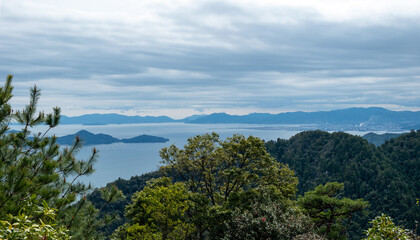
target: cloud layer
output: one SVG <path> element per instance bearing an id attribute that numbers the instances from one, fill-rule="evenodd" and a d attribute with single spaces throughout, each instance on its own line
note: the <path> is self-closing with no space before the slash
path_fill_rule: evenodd
<path id="1" fill-rule="evenodd" d="M 56 105 L 62 106 L 64 114 L 71 115 L 96 112 L 117 112 L 126 114 L 183 116 L 197 113 L 224 112 L 239 114 L 254 112 L 311 111 L 342 108 L 354 106 L 381 106 L 393 109 L 420 109 L 420 24 L 420 3 L 416 1 L 292 1 L 216 1 L 170 0 L 72 1 L 43 0 L 35 1 L 14 1 L 2 0 L 0 23 L 0 73 L 4 78 L 8 74 L 15 74 L 15 106 L 26 104 L 28 88 L 36 83 L 43 91 L 40 106 L 46 109 Z"/>

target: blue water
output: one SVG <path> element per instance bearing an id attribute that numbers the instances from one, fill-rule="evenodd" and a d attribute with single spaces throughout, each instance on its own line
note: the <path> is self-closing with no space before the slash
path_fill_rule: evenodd
<path id="1" fill-rule="evenodd" d="M 60 125 L 48 133 L 51 135 L 61 136 L 69 134 L 73 134 L 80 130 L 84 129 L 94 133 L 101 133 L 108 134 L 117 138 L 129 138 L 144 134 L 168 138 L 171 141 L 164 143 L 118 143 L 94 146 L 99 150 L 98 162 L 94 165 L 96 172 L 90 176 L 82 179 L 85 182 L 89 182 L 95 187 L 101 187 L 119 178 L 128 179 L 133 176 L 157 170 L 161 166 L 159 154 L 160 149 L 174 144 L 181 148 L 187 142 L 188 138 L 193 136 L 210 132 L 215 132 L 219 134 L 221 138 L 229 137 L 237 133 L 247 136 L 252 135 L 265 140 L 274 140 L 278 138 L 287 139 L 301 131 L 289 126 L 279 125 L 233 124 L 197 124 L 175 123 L 160 123 L 156 124 L 131 124 L 90 126 L 80 125 Z M 92 150 L 93 146 L 85 146 L 77 155 L 79 159 L 87 159 Z M 39 127 L 34 132 L 43 131 L 47 128 Z"/>

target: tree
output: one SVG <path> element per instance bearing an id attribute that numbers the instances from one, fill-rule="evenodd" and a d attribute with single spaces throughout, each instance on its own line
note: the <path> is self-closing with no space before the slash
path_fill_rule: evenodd
<path id="1" fill-rule="evenodd" d="M 342 222 L 347 219 L 347 225 L 349 224 L 353 213 L 360 211 L 369 206 L 367 202 L 360 199 L 354 200 L 347 198 L 338 198 L 337 196 L 339 192 L 343 190 L 345 184 L 334 182 L 317 186 L 314 191 L 305 192 L 304 196 L 298 199 L 298 203 L 311 218 L 318 229 L 318 233 L 325 236 L 329 239 L 346 239 L 346 229 Z"/>
<path id="2" fill-rule="evenodd" d="M 0 239 L 18 240 L 23 239 L 30 239 L 35 240 L 48 239 L 65 240 L 70 239 L 67 229 L 56 224 L 56 210 L 51 208 L 44 202 L 43 205 L 37 205 L 33 204 L 35 200 L 35 196 L 33 196 L 30 202 L 26 202 L 27 204 L 25 208 L 21 209 L 18 215 L 14 216 L 10 214 L 7 215 L 7 220 L 0 220 Z"/>
<path id="3" fill-rule="evenodd" d="M 133 203 L 127 206 L 126 211 L 126 217 L 130 219 L 129 223 L 114 234 L 114 238 L 119 239 L 160 239 L 164 240 L 169 239 L 184 239 L 190 235 L 194 230 L 193 224 L 186 222 L 185 215 L 192 203 L 189 199 L 190 194 L 184 184 L 180 182 L 173 184 L 170 178 L 165 178 L 154 179 L 148 182 L 146 187 L 141 191 L 133 195 L 132 200 Z"/>
<path id="4" fill-rule="evenodd" d="M 251 136 L 247 138 L 241 135 L 236 135 L 221 141 L 216 133 L 190 137 L 183 150 L 173 145 L 168 148 L 163 148 L 160 153 L 165 165 L 162 169 L 166 173 L 183 182 L 192 194 L 194 204 L 187 213 L 190 222 L 194 223 L 196 229 L 195 238 L 202 239 L 206 236 L 219 239 L 225 232 L 225 223 L 232 221 L 233 212 L 237 209 L 243 210 L 249 207 L 249 202 L 263 194 L 269 195 L 273 201 L 290 201 L 295 195 L 296 191 L 297 179 L 288 167 L 275 161 L 265 150 L 264 143 L 261 139 Z"/>
<path id="5" fill-rule="evenodd" d="M 272 188 L 280 198 L 290 198 L 294 196 L 296 192 L 297 179 L 288 167 L 276 161 L 265 150 L 264 143 L 261 139 L 251 136 L 247 138 L 241 135 L 235 135 L 222 141 L 216 133 L 192 137 L 188 139 L 188 144 L 182 149 L 178 149 L 174 144 L 168 148 L 164 148 L 159 152 L 165 165 L 162 169 L 171 172 L 184 181 L 189 190 L 194 193 L 200 193 L 209 198 L 212 205 L 222 205 L 227 202 L 232 193 L 245 191 L 252 188 Z"/>
<path id="6" fill-rule="evenodd" d="M 363 240 L 389 239 L 402 240 L 409 240 L 414 239 L 414 238 L 410 236 L 410 234 L 409 230 L 401 228 L 401 227 L 395 225 L 390 217 L 384 214 L 380 215 L 382 216 L 378 216 L 370 222 L 373 226 L 366 231 L 365 230 L 366 236 Z"/>
<path id="7" fill-rule="evenodd" d="M 93 173 L 93 163 L 95 162 L 97 153 L 95 149 L 88 161 L 76 160 L 74 155 L 81 147 L 80 139 L 76 138 L 75 143 L 71 146 L 61 150 L 56 142 L 57 137 L 46 137 L 47 132 L 58 125 L 60 118 L 60 108 L 56 107 L 51 114 L 37 113 L 37 105 L 40 95 L 40 91 L 36 86 L 31 89 L 30 102 L 22 111 L 13 111 L 8 103 L 12 96 L 11 75 L 9 75 L 4 87 L 0 88 L 0 173 L 2 177 L 0 183 L 0 217 L 8 213 L 15 214 L 34 193 L 38 200 L 44 200 L 52 207 L 60 209 L 75 201 L 77 196 L 86 193 L 89 187 L 77 181 L 79 177 Z M 32 136 L 31 128 L 45 123 L 49 128 L 43 133 L 36 133 Z M 9 124 L 14 120 L 23 127 L 20 131 L 9 131 Z"/>
<path id="8" fill-rule="evenodd" d="M 315 234 L 314 233 L 312 221 L 302 211 L 299 207 L 293 204 L 273 202 L 268 195 L 263 194 L 249 204 L 249 208 L 238 207 L 234 208 L 231 221 L 226 222 L 224 227 L 223 234 L 220 239 L 273 239 L 282 239 L 287 240 L 294 239 L 316 239 L 320 240 L 325 239 Z"/>
<path id="9" fill-rule="evenodd" d="M 97 157 L 97 150 L 93 148 L 92 155 L 86 160 L 78 160 L 75 156 L 81 147 L 81 139 L 76 137 L 74 144 L 65 148 L 59 148 L 56 136 L 48 137 L 47 133 L 58 125 L 60 121 L 60 108 L 56 107 L 48 115 L 37 111 L 37 105 L 41 92 L 35 85 L 30 91 L 30 100 L 23 110 L 19 111 L 13 110 L 9 102 L 12 97 L 12 75 L 9 75 L 3 87 L 0 88 L 0 220 L 10 219 L 21 220 L 31 215 L 30 221 L 39 222 L 41 218 L 37 219 L 38 215 L 31 211 L 21 212 L 30 203 L 40 206 L 41 202 L 56 212 L 55 221 L 59 226 L 69 230 L 75 239 L 84 238 L 80 233 L 95 230 L 86 228 L 82 230 L 75 227 L 76 223 L 94 221 L 90 218 L 98 216 L 94 214 L 82 216 L 82 213 L 91 213 L 95 211 L 83 197 L 92 187 L 79 181 L 80 177 L 89 175 L 94 172 L 93 165 Z M 119 195 L 116 189 L 113 194 L 108 194 L 107 202 L 115 201 Z M 35 127 L 44 124 L 49 128 L 44 132 L 33 132 Z M 22 127 L 19 131 L 10 131 L 9 126 L 12 122 Z M 79 203 L 75 204 L 78 199 L 83 199 Z"/>

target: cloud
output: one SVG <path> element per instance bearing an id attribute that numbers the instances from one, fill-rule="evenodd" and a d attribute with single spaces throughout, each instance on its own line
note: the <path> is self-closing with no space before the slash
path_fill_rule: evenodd
<path id="1" fill-rule="evenodd" d="M 420 109 L 419 91 L 420 87 L 420 46 L 417 42 L 420 36 L 420 4 L 415 1 L 305 1 L 202 1 L 182 0 L 174 2 L 166 0 L 80 1 L 62 1 L 42 0 L 34 2 L 20 0 L 3 2 L 0 20 L 0 75 L 15 74 L 15 105 L 24 105 L 28 88 L 35 83 L 43 89 L 42 108 L 61 105 L 64 113 L 70 115 L 89 112 L 117 112 L 161 114 L 165 111 L 176 114 L 222 111 L 238 113 L 296 110 L 312 111 L 354 106 L 388 106 L 394 109 Z"/>

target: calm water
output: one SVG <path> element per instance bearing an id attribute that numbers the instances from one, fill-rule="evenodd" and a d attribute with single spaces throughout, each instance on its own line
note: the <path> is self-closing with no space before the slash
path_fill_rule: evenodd
<path id="1" fill-rule="evenodd" d="M 82 181 L 91 182 L 94 187 L 100 187 L 119 178 L 128 179 L 133 176 L 157 170 L 161 166 L 159 154 L 160 149 L 174 144 L 181 148 L 187 142 L 188 138 L 193 136 L 210 132 L 216 132 L 223 138 L 229 137 L 236 133 L 242 134 L 246 136 L 252 135 L 265 140 L 274 140 L 278 138 L 287 139 L 299 132 L 299 126 L 269 125 L 243 124 L 196 124 L 174 123 L 161 123 L 157 124 L 133 124 L 111 125 L 92 126 L 76 125 L 61 125 L 49 133 L 59 136 L 76 133 L 78 131 L 84 129 L 94 133 L 104 133 L 119 138 L 129 138 L 144 134 L 164 137 L 171 140 L 165 143 L 132 143 L 130 144 L 118 143 L 94 146 L 99 150 L 99 157 L 95 166 L 96 172 Z M 78 158 L 84 159 L 88 158 L 93 146 L 85 146 L 78 155 Z M 36 131 L 41 131 L 45 129 L 41 127 L 36 129 Z M 352 134 L 365 134 L 360 132 L 352 132 Z M 309 126 L 300 126 L 304 128 Z"/>

